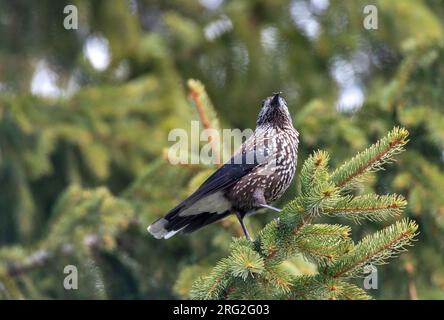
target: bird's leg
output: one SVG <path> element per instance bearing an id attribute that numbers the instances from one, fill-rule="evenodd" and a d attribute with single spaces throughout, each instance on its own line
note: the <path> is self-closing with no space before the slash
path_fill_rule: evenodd
<path id="1" fill-rule="evenodd" d="M 240 223 L 244 233 L 247 240 L 252 241 L 248 231 L 245 225 L 243 220 L 243 216 L 238 212 L 236 212 L 236 215 Z"/>
<path id="2" fill-rule="evenodd" d="M 278 212 L 280 212 L 283 210 L 266 204 L 260 204 L 261 207 L 270 209 L 271 210 Z"/>

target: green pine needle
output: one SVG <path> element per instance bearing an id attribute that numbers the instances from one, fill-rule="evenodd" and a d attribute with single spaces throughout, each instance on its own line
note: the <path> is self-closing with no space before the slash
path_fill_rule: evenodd
<path id="1" fill-rule="evenodd" d="M 377 171 L 382 169 L 383 165 L 394 161 L 393 157 L 403 151 L 405 145 L 408 141 L 408 131 L 403 128 L 395 127 L 389 134 L 362 152 L 359 153 L 332 173 L 331 181 L 340 188 L 345 189 L 353 185 L 354 182 L 359 181 L 360 178 L 367 173 Z"/>
<path id="2" fill-rule="evenodd" d="M 305 211 L 315 215 L 319 213 L 320 209 L 324 207 L 330 207 L 336 202 L 339 192 L 335 185 L 330 182 L 330 177 L 328 169 L 329 154 L 323 151 L 317 151 L 305 161 L 300 175 L 301 179 L 301 192 L 302 196 L 301 201 Z"/>
<path id="3" fill-rule="evenodd" d="M 305 161 L 300 174 L 301 186 L 301 190 L 302 194 L 311 194 L 312 188 L 319 184 L 327 182 L 329 177 L 327 168 L 329 159 L 329 155 L 327 152 L 318 150 Z"/>
<path id="4" fill-rule="evenodd" d="M 338 281 L 333 287 L 334 289 L 331 293 L 331 297 L 329 298 L 336 300 L 370 300 L 371 298 L 364 290 L 360 288 L 355 285 L 342 281 Z"/>
<path id="5" fill-rule="evenodd" d="M 230 259 L 231 264 L 230 269 L 231 274 L 235 277 L 238 277 L 246 280 L 248 276 L 254 277 L 256 273 L 257 274 L 261 274 L 264 269 L 264 262 L 261 256 L 255 251 L 247 247 L 239 246 L 232 252 Z"/>
<path id="6" fill-rule="evenodd" d="M 323 210 L 323 213 L 331 216 L 337 216 L 347 218 L 357 222 L 366 219 L 372 221 L 381 221 L 391 217 L 400 215 L 407 204 L 406 200 L 401 195 L 389 195 L 381 196 L 373 194 L 366 195 L 353 197 L 354 196 L 347 196 L 343 197 L 337 202 L 333 208 L 327 208 Z"/>
<path id="7" fill-rule="evenodd" d="M 369 264 L 378 265 L 385 264 L 389 258 L 395 257 L 400 253 L 406 250 L 405 248 L 410 245 L 417 234 L 416 232 L 418 227 L 416 223 L 407 219 L 403 219 L 376 233 L 369 235 L 364 238 L 356 245 L 352 251 L 345 255 L 334 265 L 326 272 L 333 278 L 362 276 L 364 266 Z"/>

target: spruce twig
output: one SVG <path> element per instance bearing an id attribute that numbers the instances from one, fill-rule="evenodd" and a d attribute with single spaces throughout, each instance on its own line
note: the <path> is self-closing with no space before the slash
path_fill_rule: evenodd
<path id="1" fill-rule="evenodd" d="M 366 173 L 381 170 L 383 165 L 393 161 L 393 156 L 403 151 L 403 147 L 407 143 L 408 131 L 403 128 L 395 127 L 388 135 L 367 149 L 357 155 L 350 160 L 346 162 L 332 173 L 332 182 L 337 186 L 343 189 L 349 187 Z"/>
<path id="2" fill-rule="evenodd" d="M 395 257 L 400 253 L 404 251 L 406 246 L 410 245 L 417 233 L 416 232 L 418 227 L 415 222 L 404 219 L 384 229 L 366 237 L 359 242 L 351 252 L 347 254 L 330 269 L 329 273 L 333 278 L 359 276 L 364 266 L 369 264 L 378 265 L 385 264 L 389 258 Z"/>
<path id="3" fill-rule="evenodd" d="M 338 216 L 351 219 L 356 222 L 358 222 L 364 219 L 375 221 L 381 221 L 393 216 L 397 216 L 401 214 L 406 205 L 406 201 L 403 196 L 395 195 L 388 195 L 382 196 L 371 194 L 367 195 L 352 197 L 354 196 L 346 196 L 339 200 L 333 208 L 327 208 L 323 210 L 323 213 L 331 216 Z"/>
<path id="4" fill-rule="evenodd" d="M 200 81 L 192 79 L 188 79 L 188 85 L 190 92 L 190 96 L 194 103 L 203 127 L 211 132 L 210 130 L 220 130 L 217 118 L 215 114 L 215 110 L 205 90 L 204 85 Z M 221 161 L 220 152 L 220 145 L 216 142 L 218 141 L 215 137 L 210 134 L 208 137 L 208 140 L 211 145 L 211 149 L 213 153 L 215 161 L 218 166 L 222 165 Z"/>

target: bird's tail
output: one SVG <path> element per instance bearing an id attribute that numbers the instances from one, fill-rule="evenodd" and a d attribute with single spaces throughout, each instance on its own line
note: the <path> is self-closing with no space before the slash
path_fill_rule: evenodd
<path id="1" fill-rule="evenodd" d="M 147 229 L 156 239 L 166 238 L 169 232 L 166 228 L 166 227 L 169 221 L 164 218 L 159 218 L 161 219 L 156 220 L 153 224 L 149 225 Z"/>
<path id="2" fill-rule="evenodd" d="M 230 211 L 226 211 L 222 213 L 215 213 L 203 212 L 198 214 L 185 216 L 180 216 L 178 212 L 172 215 L 168 214 L 164 217 L 157 220 L 153 223 L 147 228 L 148 232 L 152 234 L 155 238 L 160 239 L 166 239 L 170 238 L 179 232 L 184 233 L 190 233 L 199 229 L 207 225 L 223 218 L 230 214 Z"/>

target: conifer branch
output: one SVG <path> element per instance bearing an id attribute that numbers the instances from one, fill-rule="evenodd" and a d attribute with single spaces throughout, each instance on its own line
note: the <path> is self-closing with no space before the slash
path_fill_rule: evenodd
<path id="1" fill-rule="evenodd" d="M 316 275 L 300 275 L 302 276 L 293 277 L 291 281 L 291 285 L 292 289 L 291 291 L 285 298 L 293 300 L 303 300 L 318 299 L 322 299 L 324 295 L 322 284 L 319 280 L 319 277 Z"/>
<path id="2" fill-rule="evenodd" d="M 370 172 L 382 169 L 382 166 L 393 161 L 393 156 L 403 151 L 403 147 L 407 143 L 408 131 L 403 128 L 395 127 L 388 135 L 374 144 L 345 163 L 333 172 L 331 180 L 338 188 L 346 188 L 365 174 Z"/>
<path id="3" fill-rule="evenodd" d="M 212 129 L 220 131 L 218 120 L 215 110 L 207 94 L 203 84 L 199 80 L 189 79 L 187 83 L 190 91 L 190 95 L 195 105 L 201 122 L 204 128 L 208 130 Z M 218 145 L 218 141 L 215 137 L 210 134 L 208 138 L 214 157 L 216 163 L 220 166 L 222 165 L 221 161 L 220 152 L 220 145 Z"/>
<path id="4" fill-rule="evenodd" d="M 190 291 L 190 296 L 195 299 L 201 299 L 206 300 L 217 299 L 222 296 L 224 291 L 228 286 L 232 279 L 228 278 L 229 263 L 229 259 L 227 258 L 222 260 L 214 267 L 212 272 L 207 276 L 199 278 L 193 285 Z"/>
<path id="5" fill-rule="evenodd" d="M 329 207 L 336 202 L 339 195 L 337 188 L 330 182 L 330 177 L 328 169 L 329 154 L 323 151 L 317 151 L 306 160 L 301 171 L 301 203 L 308 215 L 314 214 L 315 215 L 319 213 L 320 208 L 324 208 Z"/>
<path id="6" fill-rule="evenodd" d="M 338 216 L 351 219 L 356 222 L 358 222 L 364 219 L 375 221 L 381 221 L 391 217 L 400 215 L 405 207 L 407 202 L 401 195 L 390 195 L 382 196 L 370 194 L 366 195 L 353 197 L 354 196 L 344 196 L 337 202 L 333 208 L 327 208 L 323 210 L 323 213 L 331 216 Z"/>
<path id="7" fill-rule="evenodd" d="M 363 290 L 355 285 L 342 281 L 339 281 L 334 285 L 330 299 L 337 300 L 368 300 L 372 298 Z"/>
<path id="8" fill-rule="evenodd" d="M 34 252 L 28 256 L 20 262 L 12 262 L 14 261 L 9 262 L 9 265 L 4 273 L 12 277 L 16 277 L 26 273 L 37 268 L 45 266 L 54 256 L 49 252 L 44 250 L 39 250 Z"/>
<path id="9" fill-rule="evenodd" d="M 190 295 L 198 299 L 219 299 L 222 297 L 229 286 L 237 277 L 244 281 L 249 277 L 253 278 L 257 275 L 260 275 L 264 269 L 264 263 L 262 258 L 252 247 L 250 242 L 243 240 L 237 240 L 232 245 L 232 252 L 230 256 L 219 261 L 209 276 L 200 278 L 191 288 Z"/>
<path id="10" fill-rule="evenodd" d="M 286 298 L 300 300 L 310 300 L 314 299 L 329 300 L 368 300 L 372 298 L 362 289 L 352 284 L 339 280 L 324 278 L 318 275 L 311 275 L 309 276 L 302 276 L 294 277 L 292 283 L 292 290 Z"/>
<path id="11" fill-rule="evenodd" d="M 349 236 L 350 228 L 346 226 L 322 224 L 308 224 L 302 229 L 297 238 L 294 244 L 299 252 L 309 257 L 321 266 L 324 266 L 330 264 L 349 251 L 353 249 L 353 244 Z"/>
<path id="12" fill-rule="evenodd" d="M 410 245 L 416 235 L 417 227 L 415 222 L 404 219 L 374 234 L 367 236 L 358 243 L 351 252 L 345 255 L 334 265 L 330 269 L 328 273 L 334 278 L 358 276 L 362 274 L 364 266 L 369 264 L 378 265 L 386 263 L 389 258 L 395 257 L 400 253 L 404 251 L 406 246 Z"/>
<path id="13" fill-rule="evenodd" d="M 409 296 L 410 300 L 418 300 L 418 295 L 416 286 L 413 275 L 414 273 L 414 266 L 412 262 L 410 257 L 408 257 L 407 260 L 404 265 L 404 269 L 406 270 L 408 277 L 408 286 Z"/>
<path id="14" fill-rule="evenodd" d="M 59 200 L 54 211 L 54 224 L 46 239 L 36 245 L 38 249 L 30 252 L 17 249 L 13 247 L 0 250 L 0 276 L 7 277 L 19 277 L 36 269 L 42 268 L 59 257 L 76 255 L 72 249 L 76 244 L 78 249 L 90 251 L 97 248 L 110 251 L 115 248 L 118 237 L 131 226 L 137 226 L 138 222 L 133 215 L 133 210 L 126 201 L 113 197 L 104 187 L 93 190 L 83 190 L 77 186 L 71 186 Z M 80 221 L 85 220 L 92 223 L 94 219 L 107 226 L 98 230 L 89 226 L 78 227 Z"/>
<path id="15" fill-rule="evenodd" d="M 292 288 L 291 277 L 287 272 L 285 272 L 278 267 L 274 266 L 270 267 L 266 267 L 264 272 L 263 277 L 267 282 L 269 284 L 278 290 L 279 293 L 286 294 L 290 293 Z"/>

